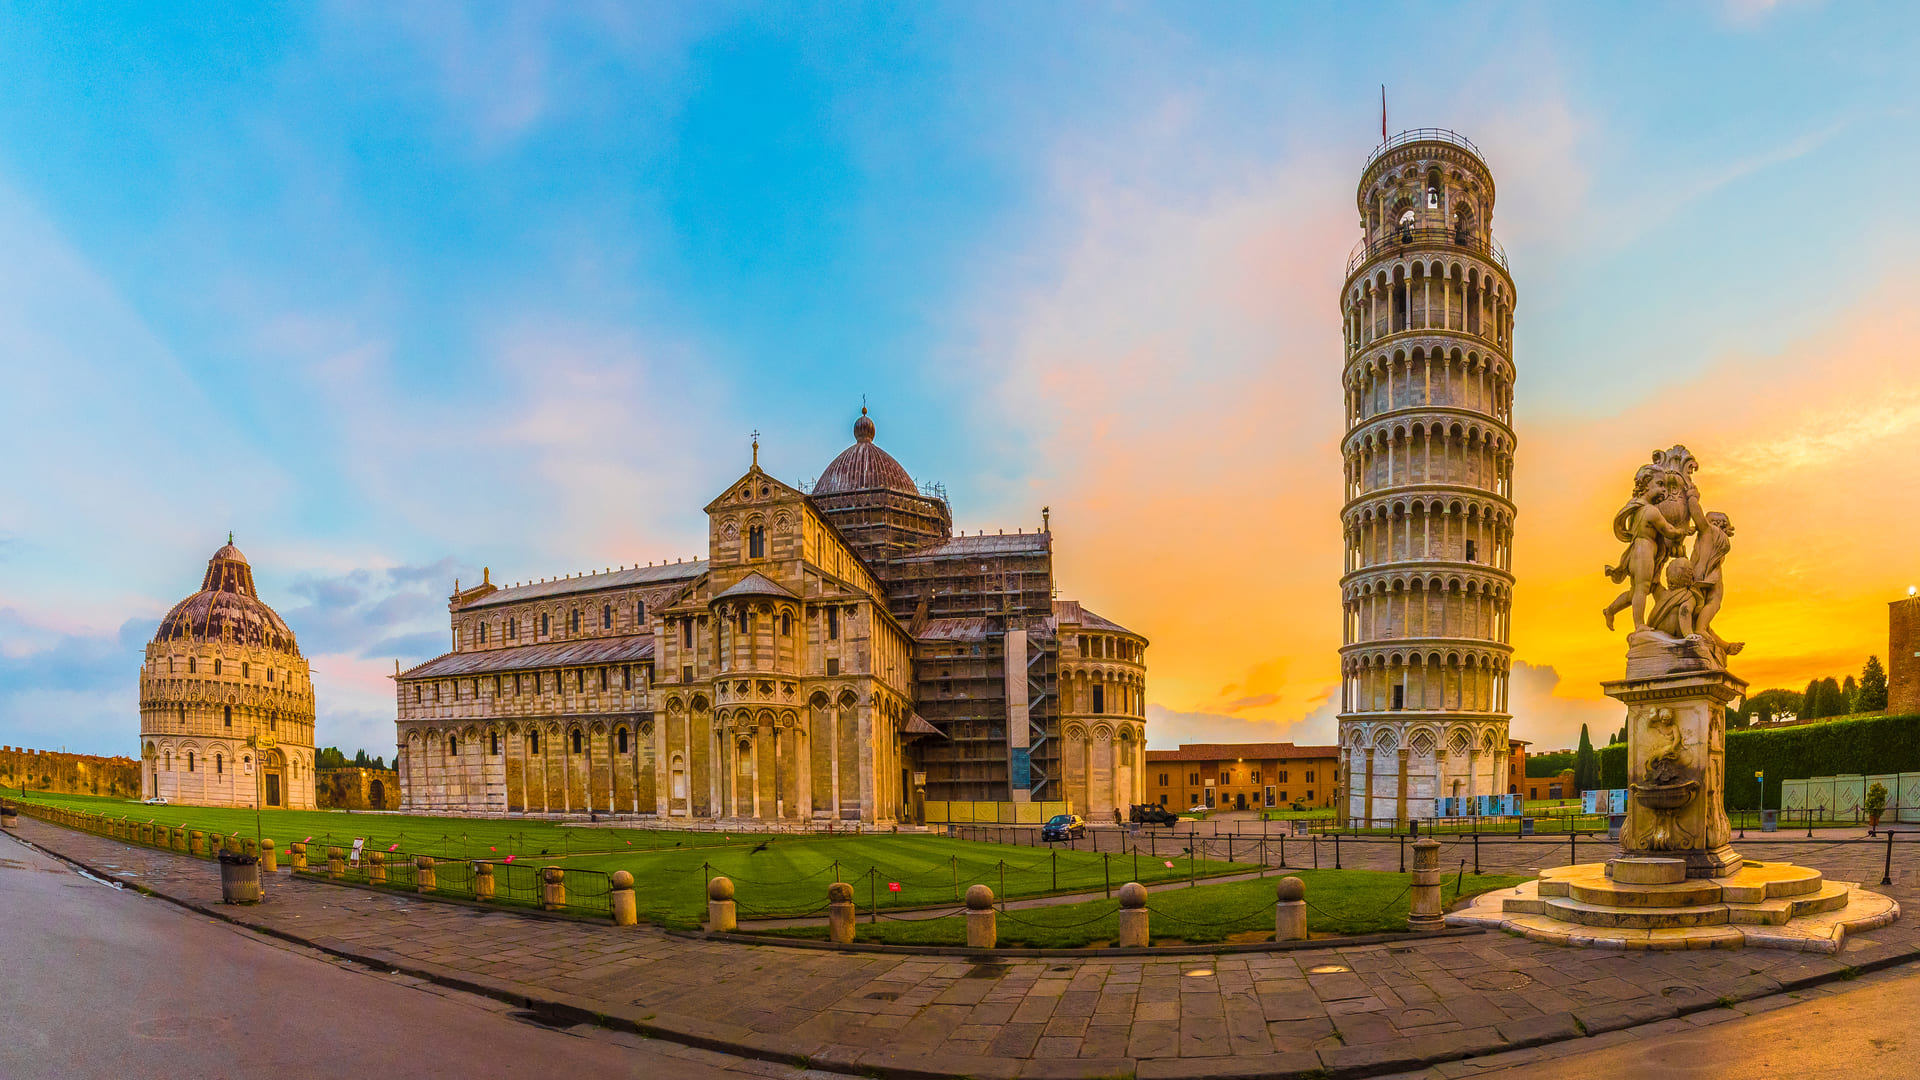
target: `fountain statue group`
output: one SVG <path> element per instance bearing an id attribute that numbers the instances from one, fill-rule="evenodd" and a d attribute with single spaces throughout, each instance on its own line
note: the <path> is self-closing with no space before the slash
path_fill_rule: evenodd
<path id="1" fill-rule="evenodd" d="M 1630 607 L 1635 626 L 1629 636 L 1628 678 L 1703 670 L 1726 670 L 1728 657 L 1741 651 L 1743 643 L 1726 641 L 1711 626 L 1724 601 L 1723 567 L 1735 531 L 1726 513 L 1703 511 L 1699 492 L 1692 477 L 1699 464 L 1684 445 L 1677 446 L 1653 453 L 1651 462 L 1637 470 L 1630 500 L 1614 517 L 1614 536 L 1627 545 L 1618 563 L 1603 570 L 1612 581 L 1629 586 L 1602 611 L 1610 630 L 1618 613 Z"/>

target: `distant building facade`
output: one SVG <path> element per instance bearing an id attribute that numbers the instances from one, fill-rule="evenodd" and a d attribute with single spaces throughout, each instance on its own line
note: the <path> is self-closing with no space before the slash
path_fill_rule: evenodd
<path id="1" fill-rule="evenodd" d="M 1888 701 L 1885 714 L 1891 716 L 1920 713 L 1920 596 L 1910 596 L 1890 602 L 1888 662 Z"/>
<path id="2" fill-rule="evenodd" d="M 1340 751 L 1338 746 L 1299 746 L 1287 742 L 1182 744 L 1177 750 L 1147 750 L 1147 800 L 1180 812 L 1196 806 L 1228 810 L 1284 808 L 1297 804 L 1307 808 L 1335 806 L 1340 792 Z"/>
<path id="3" fill-rule="evenodd" d="M 314 743 L 315 707 L 309 667 L 290 628 L 273 609 L 259 599 L 247 558 L 230 542 L 212 555 L 200 590 L 172 607 L 146 648 L 140 678 L 142 796 L 204 806 L 315 809 Z"/>
<path id="4" fill-rule="evenodd" d="M 853 442 L 808 489 L 775 480 L 754 461 L 748 471 L 708 504 L 709 546 L 704 559 L 627 568 L 503 588 L 484 581 L 450 596 L 453 651 L 396 675 L 399 770 L 404 809 L 460 813 L 619 814 L 715 821 L 775 821 L 797 825 L 921 821 L 930 802 L 1062 803 L 1096 814 L 1142 799 L 1146 639 L 1071 602 L 1054 600 L 1050 531 L 955 537 L 944 490 L 918 487 L 900 464 L 874 443 L 875 423 L 861 411 Z"/>

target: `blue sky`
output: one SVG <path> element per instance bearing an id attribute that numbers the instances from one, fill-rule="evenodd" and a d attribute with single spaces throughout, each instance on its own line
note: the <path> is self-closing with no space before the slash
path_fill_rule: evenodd
<path id="1" fill-rule="evenodd" d="M 1663 418 L 1709 462 L 1759 462 L 1772 432 L 1816 430 L 1827 468 L 1905 486 L 1916 428 L 1903 390 L 1868 392 L 1912 354 L 1847 332 L 1915 314 L 1900 272 L 1917 234 L 1905 189 L 1915 169 L 1915 12 L 1908 5 L 1753 3 L 1695 5 L 897 5 L 338 4 L 244 8 L 0 6 L 0 361 L 10 387 L 0 417 L 0 741 L 116 753 L 134 745 L 137 649 L 231 528 L 317 668 L 323 741 L 384 752 L 392 739 L 384 673 L 438 651 L 453 577 L 517 579 L 700 553 L 704 501 L 745 465 L 748 431 L 762 431 L 764 463 L 789 480 L 813 477 L 842 446 L 864 394 L 886 445 L 921 479 L 945 481 L 964 528 L 1031 527 L 1053 505 L 1064 592 L 1149 635 L 1156 745 L 1187 737 L 1326 737 L 1337 630 L 1337 285 L 1356 231 L 1352 184 L 1379 131 L 1379 84 L 1388 84 L 1391 127 L 1454 126 L 1482 146 L 1502 183 L 1495 225 L 1519 279 L 1522 553 L 1516 644 L 1538 691 L 1520 718 L 1550 743 L 1607 712 L 1585 677 L 1618 646 L 1566 613 L 1590 606 L 1555 558 L 1576 539 L 1582 566 L 1611 543 L 1561 491 L 1617 501 L 1613 473 L 1645 455 L 1631 422 L 1690 399 L 1706 414 Z M 1854 583 L 1844 596 L 1782 588 L 1768 598 L 1757 670 L 1804 681 L 1873 644 L 1872 602 L 1904 579 L 1897 552 L 1814 548 Z M 1735 471 L 1724 482 L 1752 505 L 1753 559 L 1796 582 L 1789 506 L 1808 488 L 1842 491 L 1816 470 L 1769 487 Z M 1866 451 L 1843 406 L 1796 420 L 1768 410 L 1811 368 L 1878 403 Z M 1716 407 L 1708 392 L 1731 381 L 1744 404 Z"/>

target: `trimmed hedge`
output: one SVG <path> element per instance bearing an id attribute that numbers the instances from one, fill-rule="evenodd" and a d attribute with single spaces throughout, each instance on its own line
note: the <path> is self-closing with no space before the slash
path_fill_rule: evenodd
<path id="1" fill-rule="evenodd" d="M 1574 768 L 1576 753 L 1571 751 L 1530 754 L 1525 761 L 1526 775 L 1533 778 L 1557 778 L 1562 771 Z"/>
<path id="2" fill-rule="evenodd" d="M 1920 771 L 1920 715 L 1899 716 L 1840 719 L 1798 727 L 1769 730 L 1735 730 L 1727 733 L 1728 808 L 1756 809 L 1754 771 L 1764 771 L 1766 780 L 1765 807 L 1780 808 L 1783 780 L 1854 774 L 1867 775 Z M 1627 784 L 1626 746 L 1618 744 L 1599 749 L 1603 788 L 1624 788 Z"/>

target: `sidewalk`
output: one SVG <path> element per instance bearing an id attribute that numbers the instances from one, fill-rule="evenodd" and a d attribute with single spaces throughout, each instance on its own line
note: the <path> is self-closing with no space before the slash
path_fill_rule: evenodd
<path id="1" fill-rule="evenodd" d="M 647 927 L 623 928 L 420 900 L 277 875 L 267 884 L 267 903 L 245 908 L 220 906 L 217 869 L 203 861 L 21 819 L 18 836 L 91 869 L 208 914 L 348 957 L 547 1012 L 743 1056 L 798 1062 L 833 1071 L 901 1077 L 996 1077 L 1373 1076 L 1432 1065 L 1453 1076 L 1478 1066 L 1464 1059 L 1586 1037 L 1747 1001 L 1754 1012 L 1782 1003 L 1777 995 L 1920 958 L 1920 920 L 1909 918 L 1850 942 L 1838 959 L 1761 949 L 1625 955 L 1565 949 L 1499 935 L 1199 958 L 975 959 L 816 951 L 672 937 Z M 1819 865 L 1837 879 L 1877 881 L 1858 861 L 1863 848 L 1842 848 Z M 1906 902 L 1916 893 L 1915 871 L 1902 868 L 1888 893 Z"/>

